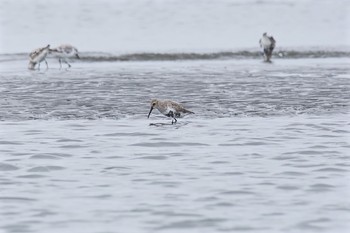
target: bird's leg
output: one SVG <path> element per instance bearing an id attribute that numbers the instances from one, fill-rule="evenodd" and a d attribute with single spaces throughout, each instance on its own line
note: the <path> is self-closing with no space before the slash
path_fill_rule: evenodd
<path id="1" fill-rule="evenodd" d="M 267 51 L 264 47 L 263 55 L 264 57 L 264 61 L 266 61 L 266 57 Z"/>
<path id="2" fill-rule="evenodd" d="M 48 62 L 45 60 L 47 59 L 44 60 L 46 64 L 46 68 L 48 69 L 49 67 L 48 66 Z"/>
<path id="3" fill-rule="evenodd" d="M 59 59 L 60 69 L 62 69 L 62 62 L 60 57 Z"/>
<path id="4" fill-rule="evenodd" d="M 69 69 L 71 66 L 68 62 L 69 61 L 65 60 L 64 61 L 68 66 Z"/>
<path id="5" fill-rule="evenodd" d="M 71 66 L 67 61 L 66 63 L 68 66 L 68 68 L 71 68 Z"/>
<path id="6" fill-rule="evenodd" d="M 172 124 L 175 124 L 177 121 L 177 119 L 173 117 Z"/>

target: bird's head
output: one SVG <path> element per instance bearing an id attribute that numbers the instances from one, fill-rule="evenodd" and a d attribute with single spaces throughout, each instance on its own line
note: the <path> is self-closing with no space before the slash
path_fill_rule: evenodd
<path id="1" fill-rule="evenodd" d="M 157 104 L 158 106 L 158 100 L 157 99 L 153 99 L 151 102 L 151 107 L 156 107 Z"/>
<path id="2" fill-rule="evenodd" d="M 29 61 L 28 68 L 30 70 L 34 70 L 36 63 L 36 62 Z"/>
<path id="3" fill-rule="evenodd" d="M 154 99 L 151 101 L 151 107 L 149 112 L 148 117 L 149 118 L 152 111 L 158 104 L 158 100 Z"/>

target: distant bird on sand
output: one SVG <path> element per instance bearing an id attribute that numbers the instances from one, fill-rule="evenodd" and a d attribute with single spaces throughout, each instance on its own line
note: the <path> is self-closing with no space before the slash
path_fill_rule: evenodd
<path id="1" fill-rule="evenodd" d="M 276 43 L 275 39 L 271 36 L 268 36 L 266 32 L 265 32 L 260 40 L 259 39 L 260 47 L 263 48 L 264 58 L 264 60 L 267 62 L 271 62 L 270 60 L 272 55 L 272 51 L 274 50 Z"/>
<path id="2" fill-rule="evenodd" d="M 71 45 L 67 44 L 63 44 L 56 48 L 52 49 L 50 49 L 50 54 L 51 54 L 58 58 L 60 65 L 60 70 L 62 67 L 62 61 L 66 63 L 70 69 L 71 66 L 68 61 L 69 58 L 76 58 L 80 59 L 77 48 L 76 48 Z"/>
<path id="3" fill-rule="evenodd" d="M 177 103 L 169 100 L 165 100 L 163 101 L 154 99 L 154 100 L 151 101 L 151 108 L 149 112 L 148 117 L 149 118 L 151 113 L 154 108 L 158 109 L 162 114 L 168 117 L 171 117 L 172 119 L 172 124 L 176 123 L 177 121 L 177 119 L 175 119 L 183 116 L 180 114 L 194 114 L 194 113 L 184 108 L 184 107 Z"/>
<path id="4" fill-rule="evenodd" d="M 38 64 L 38 69 L 40 69 L 40 63 L 44 60 L 48 69 L 48 64 L 46 60 L 46 57 L 49 52 L 50 46 L 51 45 L 46 45 L 48 46 L 36 49 L 29 54 L 29 60 L 28 69 L 33 70 L 35 69 L 36 64 Z"/>

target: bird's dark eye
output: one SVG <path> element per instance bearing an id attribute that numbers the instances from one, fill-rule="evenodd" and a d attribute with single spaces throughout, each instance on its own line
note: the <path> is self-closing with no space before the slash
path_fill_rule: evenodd
<path id="1" fill-rule="evenodd" d="M 152 106 L 155 106 L 155 103 L 153 103 Z"/>

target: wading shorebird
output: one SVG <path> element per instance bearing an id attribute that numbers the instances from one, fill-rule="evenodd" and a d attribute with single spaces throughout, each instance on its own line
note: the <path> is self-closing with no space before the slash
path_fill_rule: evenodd
<path id="1" fill-rule="evenodd" d="M 263 50 L 264 58 L 265 62 L 271 62 L 270 60 L 272 55 L 272 51 L 274 50 L 276 42 L 274 38 L 271 36 L 269 37 L 266 32 L 264 32 L 262 37 L 259 41 L 260 47 L 264 49 Z"/>
<path id="2" fill-rule="evenodd" d="M 50 46 L 51 45 L 46 45 L 48 46 L 36 49 L 29 54 L 29 60 L 28 69 L 33 70 L 35 69 L 36 64 L 38 64 L 38 69 L 40 69 L 40 63 L 44 60 L 48 69 L 48 64 L 46 60 L 46 57 L 49 52 Z"/>
<path id="3" fill-rule="evenodd" d="M 177 119 L 175 119 L 183 116 L 180 114 L 194 114 L 194 113 L 184 108 L 184 107 L 177 103 L 169 100 L 166 100 L 162 101 L 154 99 L 154 100 L 151 101 L 151 108 L 149 112 L 148 117 L 149 118 L 152 111 L 155 108 L 164 115 L 172 118 L 172 124 L 176 123 L 177 121 Z"/>
<path id="4" fill-rule="evenodd" d="M 63 44 L 56 48 L 52 49 L 50 49 L 50 54 L 53 54 L 53 56 L 57 57 L 59 61 L 60 67 L 61 70 L 62 66 L 62 61 L 66 63 L 68 66 L 69 69 L 71 66 L 68 61 L 68 58 L 76 58 L 80 59 L 77 48 L 76 48 L 71 45 L 67 44 Z"/>

